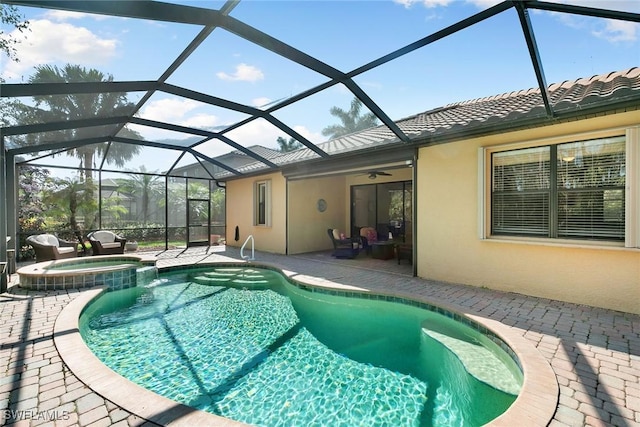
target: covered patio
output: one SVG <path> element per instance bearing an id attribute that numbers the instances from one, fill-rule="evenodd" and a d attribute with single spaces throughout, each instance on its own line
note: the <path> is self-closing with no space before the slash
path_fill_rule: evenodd
<path id="1" fill-rule="evenodd" d="M 560 389 L 556 411 L 548 426 L 571 426 L 602 425 L 633 426 L 639 423 L 638 395 L 640 376 L 638 353 L 640 346 L 640 318 L 636 315 L 473 287 L 429 281 L 413 277 L 408 269 L 391 272 L 371 264 L 346 263 L 317 255 L 285 256 L 258 252 L 255 260 L 274 264 L 293 272 L 378 292 L 423 299 L 469 314 L 497 321 L 509 326 L 513 334 L 522 337 L 541 353 L 554 370 Z M 129 426 L 153 425 L 148 421 L 106 400 L 79 381 L 61 360 L 53 341 L 53 328 L 60 310 L 78 296 L 78 291 L 33 292 L 16 287 L 12 277 L 12 287 L 0 296 L 3 341 L 0 354 L 5 374 L 0 390 L 0 400 L 8 403 L 8 409 L 30 415 L 32 425 L 40 425 L 34 418 L 48 410 L 56 425 L 106 425 Z M 158 264 L 163 266 L 220 261 L 239 260 L 238 248 L 221 248 L 213 252 L 201 247 L 157 253 Z M 540 402 L 530 402 L 531 411 L 536 412 Z"/>

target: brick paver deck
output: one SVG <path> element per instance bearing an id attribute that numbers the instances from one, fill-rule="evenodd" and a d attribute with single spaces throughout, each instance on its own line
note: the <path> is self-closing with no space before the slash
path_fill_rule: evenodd
<path id="1" fill-rule="evenodd" d="M 256 261 L 273 263 L 289 270 L 349 285 L 396 292 L 401 295 L 420 295 L 434 302 L 458 307 L 462 311 L 502 322 L 527 339 L 549 362 L 560 386 L 559 405 L 550 426 L 640 426 L 640 316 L 510 293 L 504 293 L 464 286 L 433 282 L 411 277 L 411 266 L 369 259 L 335 260 L 323 254 L 284 256 L 256 252 Z M 152 424 L 124 410 L 94 392 L 77 379 L 63 363 L 54 345 L 53 336 L 54 323 L 62 308 L 78 295 L 78 291 L 27 291 L 13 285 L 8 292 L 0 295 L 0 398 L 0 421 L 2 425 L 83 426 L 138 426 Z M 171 251 L 158 254 L 158 266 L 240 258 L 237 249 L 231 248 L 209 253 L 202 247 L 185 251 Z M 10 286 L 16 283 L 15 275 Z"/>

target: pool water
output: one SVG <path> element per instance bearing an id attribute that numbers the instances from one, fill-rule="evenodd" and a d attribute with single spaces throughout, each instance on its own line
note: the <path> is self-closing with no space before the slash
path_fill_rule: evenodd
<path id="1" fill-rule="evenodd" d="M 81 262 L 61 262 L 52 264 L 46 267 L 45 270 L 54 270 L 58 271 L 71 270 L 85 270 L 100 269 L 108 267 L 113 267 L 127 265 L 131 265 L 139 267 L 143 267 L 143 263 L 133 260 L 115 260 L 93 261 L 83 261 Z"/>
<path id="2" fill-rule="evenodd" d="M 339 296 L 305 290 L 289 283 L 278 273 L 264 269 L 219 268 L 214 270 L 162 274 L 148 285 L 106 293 L 87 307 L 80 319 L 81 332 L 89 347 L 107 366 L 141 386 L 186 405 L 249 424 L 269 426 L 311 425 L 354 426 L 471 426 L 482 425 L 504 412 L 515 399 L 523 378 L 513 360 L 475 330 L 434 312 L 395 302 Z M 474 357 L 464 357 L 457 351 L 474 353 L 473 348 L 489 352 L 500 364 L 501 370 L 491 363 L 485 379 L 481 371 L 471 374 Z M 475 370 L 485 370 L 482 363 Z"/>

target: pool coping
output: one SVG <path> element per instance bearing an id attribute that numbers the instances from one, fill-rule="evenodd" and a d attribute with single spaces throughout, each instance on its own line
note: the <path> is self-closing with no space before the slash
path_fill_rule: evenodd
<path id="1" fill-rule="evenodd" d="M 54 325 L 54 343 L 63 361 L 79 380 L 101 396 L 137 416 L 161 425 L 178 426 L 208 425 L 213 426 L 246 426 L 246 424 L 189 407 L 152 392 L 119 375 L 101 362 L 86 345 L 79 331 L 79 318 L 86 305 L 107 290 L 105 286 L 84 289 L 61 311 Z M 559 387 L 555 374 L 550 365 L 538 350 L 515 330 L 497 321 L 473 314 L 451 305 L 437 304 L 422 298 L 411 297 L 391 292 L 385 293 L 347 285 L 287 270 L 274 264 L 251 262 L 252 267 L 273 269 L 281 273 L 291 281 L 321 290 L 353 292 L 393 297 L 420 302 L 450 311 L 477 323 L 493 333 L 512 349 L 518 359 L 524 378 L 522 389 L 514 402 L 507 411 L 486 425 L 493 427 L 510 427 L 514 425 L 547 426 L 552 419 L 558 403 Z M 246 266 L 247 262 L 219 262 L 197 263 L 197 269 L 212 266 Z M 159 268 L 159 272 L 195 268 L 189 265 Z"/>
<path id="2" fill-rule="evenodd" d="M 66 270 L 47 269 L 52 265 L 61 265 L 78 263 L 78 264 L 103 261 L 108 261 L 120 258 L 130 258 L 132 261 L 144 264 L 153 262 L 155 266 L 156 258 L 151 255 L 118 254 L 116 255 L 105 255 L 86 257 L 71 258 L 56 260 L 44 261 L 37 263 L 27 265 L 20 268 L 15 272 L 20 276 L 23 275 L 28 277 L 35 276 L 67 276 L 76 274 L 87 271 L 87 269 L 64 269 Z M 88 270 L 91 272 L 103 272 L 109 269 L 117 268 L 117 266 L 111 266 L 107 267 L 99 267 Z M 125 263 L 122 268 L 127 265 L 131 265 Z"/>

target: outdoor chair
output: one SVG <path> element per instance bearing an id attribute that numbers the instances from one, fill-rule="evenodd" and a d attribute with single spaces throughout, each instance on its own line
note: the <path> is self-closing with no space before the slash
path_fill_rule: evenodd
<path id="1" fill-rule="evenodd" d="M 124 254 L 126 241 L 126 238 L 121 237 L 111 231 L 105 230 L 100 230 L 89 233 L 87 237 L 91 245 L 93 255 Z"/>
<path id="2" fill-rule="evenodd" d="M 373 242 L 374 243 L 378 241 L 377 232 L 374 227 L 361 227 L 359 233 L 362 239 L 362 244 L 363 248 L 368 255 L 371 254 Z"/>
<path id="3" fill-rule="evenodd" d="M 36 262 L 48 261 L 53 260 L 69 258 L 73 258 L 77 256 L 77 242 L 73 242 L 60 239 L 56 236 L 52 234 L 40 234 L 29 236 L 26 240 L 34 249 L 36 257 Z"/>
<path id="4" fill-rule="evenodd" d="M 339 258 L 355 258 L 359 253 L 362 243 L 362 237 L 352 238 L 346 237 L 337 229 L 328 228 L 327 232 L 332 242 L 334 250 L 332 256 Z"/>

